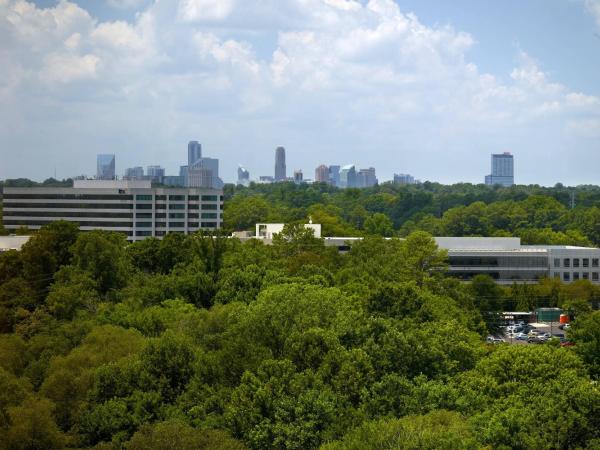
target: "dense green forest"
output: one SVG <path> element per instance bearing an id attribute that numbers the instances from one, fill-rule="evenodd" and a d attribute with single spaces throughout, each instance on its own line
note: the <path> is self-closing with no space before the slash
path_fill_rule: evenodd
<path id="1" fill-rule="evenodd" d="M 589 302 L 599 294 L 587 280 L 564 286 L 557 280 L 546 280 L 535 286 L 502 288 L 482 277 L 467 285 L 445 276 L 445 255 L 426 232 L 412 232 L 405 240 L 368 237 L 342 256 L 302 227 L 291 225 L 270 245 L 218 236 L 169 234 L 161 241 L 152 238 L 128 245 L 123 236 L 99 231 L 79 233 L 73 224 L 58 221 L 37 233 L 21 250 L 0 253 L 0 449 L 90 448 L 101 449 L 479 449 L 533 449 L 600 448 L 600 312 L 591 311 Z M 533 300 L 574 309 L 577 316 L 568 334 L 575 347 L 560 347 L 554 339 L 543 345 L 487 345 L 483 339 L 494 322 L 494 312 L 512 303 Z M 322 208 L 330 208 L 336 198 L 378 198 L 378 193 L 329 192 L 323 187 L 313 191 L 331 197 Z M 285 198 L 267 207 L 274 215 L 292 201 Z M 312 190 L 282 186 L 282 190 L 306 197 Z M 252 196 L 254 201 L 276 194 L 270 191 Z"/>
<path id="2" fill-rule="evenodd" d="M 252 229 L 256 221 L 288 222 L 305 221 L 309 215 L 317 223 L 322 223 L 325 236 L 356 236 L 374 234 L 389 236 L 407 236 L 411 231 L 424 230 L 436 236 L 520 236 L 525 244 L 549 244 L 600 245 L 600 186 L 583 186 L 568 188 L 560 185 L 550 188 L 537 186 L 491 187 L 483 185 L 459 184 L 448 186 L 427 182 L 420 185 L 400 186 L 387 183 L 368 189 L 338 189 L 324 184 L 296 185 L 292 183 L 269 184 L 252 184 L 249 188 L 226 186 L 225 223 L 230 230 Z"/>

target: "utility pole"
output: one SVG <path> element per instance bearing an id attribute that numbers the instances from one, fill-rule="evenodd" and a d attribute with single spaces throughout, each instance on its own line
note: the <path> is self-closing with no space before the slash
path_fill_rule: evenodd
<path id="1" fill-rule="evenodd" d="M 571 191 L 570 202 L 570 208 L 573 209 L 575 208 L 575 191 Z"/>

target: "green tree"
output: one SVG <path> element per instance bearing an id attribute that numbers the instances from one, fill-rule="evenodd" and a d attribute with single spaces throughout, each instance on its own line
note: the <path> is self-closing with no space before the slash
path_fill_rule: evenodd
<path id="1" fill-rule="evenodd" d="M 80 234 L 72 248 L 73 254 L 73 264 L 80 270 L 88 273 L 97 284 L 99 292 L 104 294 L 113 289 L 119 289 L 125 285 L 130 271 L 130 264 L 126 256 L 125 249 L 127 244 L 124 235 L 117 233 L 96 230 Z"/>
<path id="2" fill-rule="evenodd" d="M 571 328 L 568 332 L 568 337 L 575 342 L 575 351 L 583 360 L 586 364 L 590 372 L 596 379 L 600 378 L 600 311 L 596 311 L 589 314 L 580 315 L 573 323 Z"/>
<path id="3" fill-rule="evenodd" d="M 393 222 L 384 214 L 379 213 L 375 213 L 367 218 L 364 223 L 364 228 L 366 233 L 370 235 L 377 235 L 386 237 L 394 235 Z"/>

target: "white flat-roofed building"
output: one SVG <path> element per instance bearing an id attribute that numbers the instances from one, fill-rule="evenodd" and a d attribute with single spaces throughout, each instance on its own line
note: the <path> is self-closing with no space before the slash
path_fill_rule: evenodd
<path id="1" fill-rule="evenodd" d="M 0 236 L 0 252 L 12 250 L 20 250 L 23 245 L 30 239 L 30 236 L 18 235 L 12 235 L 10 236 Z"/>
<path id="2" fill-rule="evenodd" d="M 519 237 L 435 237 L 434 239 L 440 249 L 446 250 L 448 254 L 448 275 L 467 281 L 480 274 L 490 275 L 498 284 L 534 283 L 543 278 L 560 278 L 563 282 L 568 283 L 579 280 L 588 280 L 595 284 L 600 284 L 600 248 L 546 245 L 522 245 Z M 282 231 L 285 224 L 257 224 L 254 238 L 261 239 L 267 244 L 271 243 L 273 235 Z M 325 245 L 335 247 L 342 253 L 349 251 L 355 242 L 362 240 L 362 237 L 323 237 Z M 315 236 L 321 237 L 320 224 L 310 224 L 304 226 L 319 227 L 319 232 L 315 231 Z M 251 237 L 239 235 L 243 240 Z"/>
<path id="3" fill-rule="evenodd" d="M 212 230 L 220 228 L 222 224 L 223 202 L 223 190 L 192 188 L 152 188 L 149 180 L 75 180 L 73 188 L 54 188 L 46 187 L 24 188 L 4 188 L 3 221 L 5 228 L 12 230 L 25 226 L 34 230 L 59 219 L 78 223 L 80 230 L 87 231 L 99 229 L 124 233 L 128 239 L 133 241 L 152 236 L 160 238 L 170 232 L 189 234 L 201 229 Z"/>

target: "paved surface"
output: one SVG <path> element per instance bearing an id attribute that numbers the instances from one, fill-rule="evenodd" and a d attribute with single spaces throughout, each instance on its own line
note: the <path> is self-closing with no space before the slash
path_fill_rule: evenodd
<path id="1" fill-rule="evenodd" d="M 554 323 L 541 324 L 537 323 L 535 329 L 538 330 L 550 333 L 554 337 L 560 338 L 561 337 L 566 337 L 566 331 L 559 329 L 560 322 L 552 322 Z M 529 343 L 525 340 L 519 340 L 505 336 L 505 335 L 498 336 L 502 338 L 506 341 L 504 342 L 514 345 L 539 345 L 536 343 Z"/>

